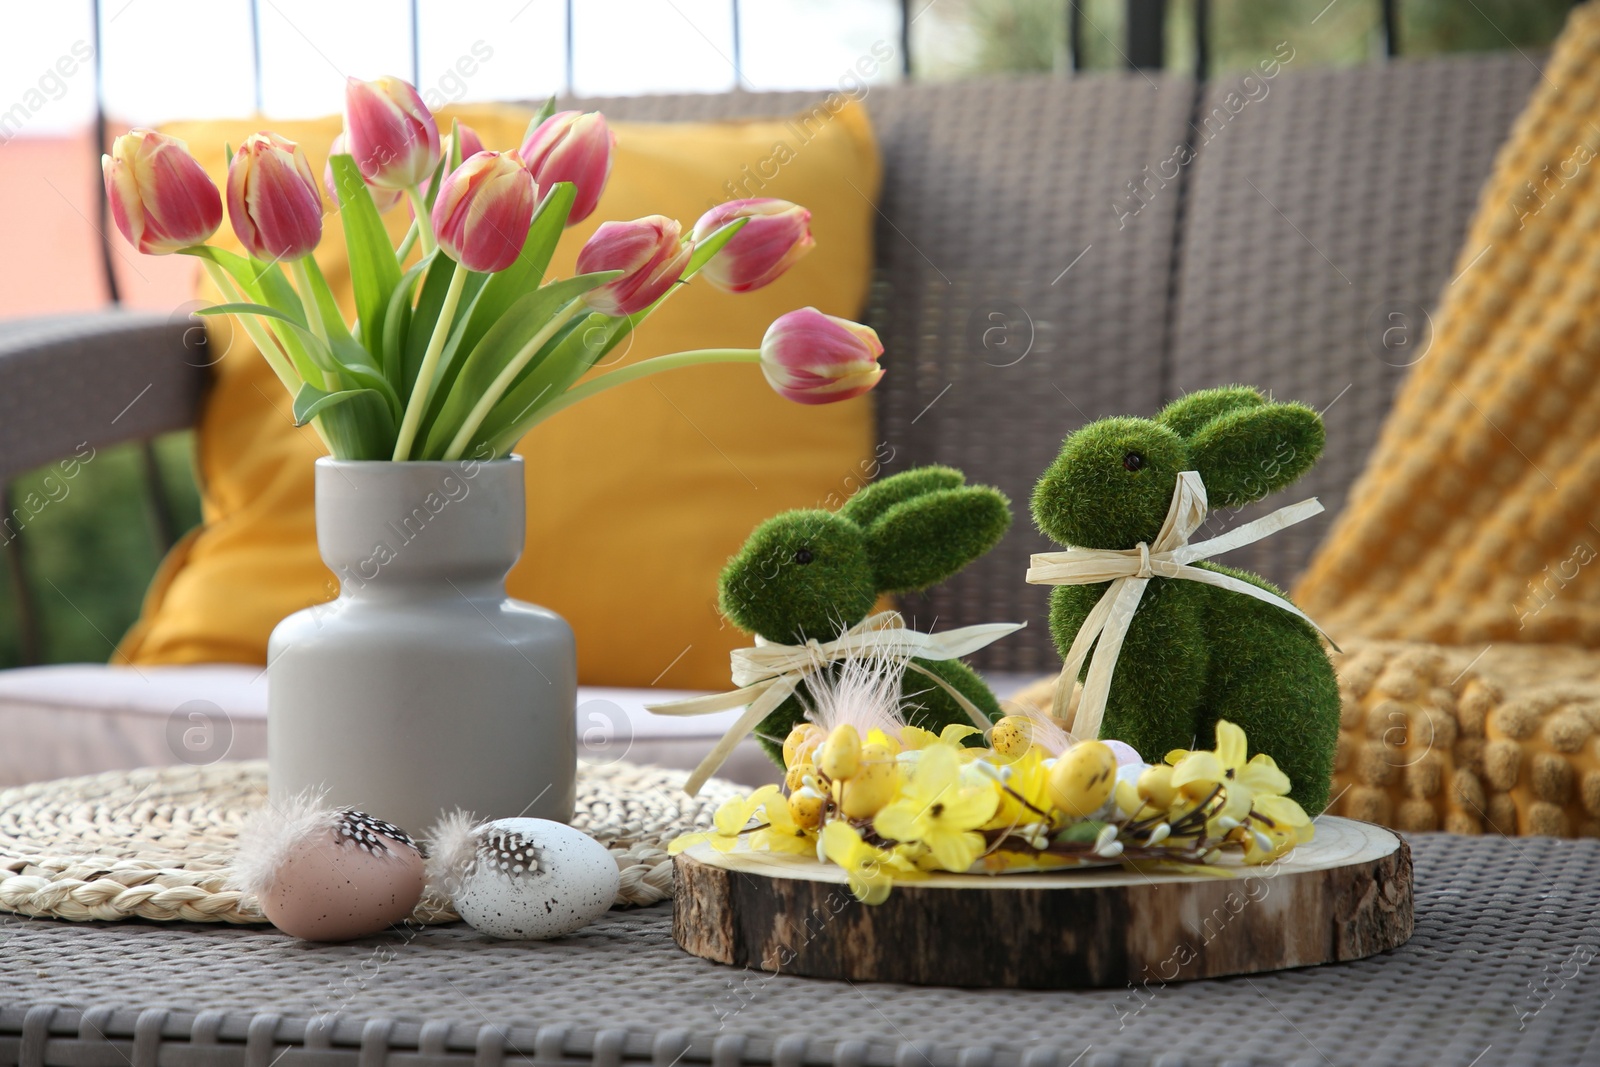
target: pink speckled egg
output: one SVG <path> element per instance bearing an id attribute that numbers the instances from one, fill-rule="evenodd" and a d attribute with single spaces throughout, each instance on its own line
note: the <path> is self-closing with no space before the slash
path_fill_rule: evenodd
<path id="1" fill-rule="evenodd" d="M 349 940 L 379 932 L 410 915 L 421 898 L 425 884 L 425 862 L 410 836 L 398 827 L 353 809 L 336 812 L 331 825 L 314 828 L 284 848 L 274 863 L 268 883 L 260 892 L 260 906 L 267 919 L 284 932 L 307 940 L 329 942 Z"/>

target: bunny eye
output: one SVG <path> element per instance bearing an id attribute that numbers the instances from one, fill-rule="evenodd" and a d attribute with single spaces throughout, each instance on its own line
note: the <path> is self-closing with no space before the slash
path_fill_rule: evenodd
<path id="1" fill-rule="evenodd" d="M 1132 472 L 1136 472 L 1142 469 L 1145 465 L 1146 461 L 1143 454 L 1134 450 L 1130 450 L 1123 455 L 1122 460 L 1122 464 L 1125 470 Z"/>
<path id="2" fill-rule="evenodd" d="M 813 552 L 808 548 L 803 547 L 795 551 L 793 558 L 795 563 L 803 565 L 811 563 L 814 558 Z"/>

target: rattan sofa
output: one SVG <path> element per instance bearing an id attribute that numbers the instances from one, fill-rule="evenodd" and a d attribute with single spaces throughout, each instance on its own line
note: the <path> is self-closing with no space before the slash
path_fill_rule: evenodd
<path id="1" fill-rule="evenodd" d="M 886 469 L 948 461 L 1022 502 L 1066 432 L 1101 414 L 1151 412 L 1184 389 L 1243 380 L 1325 411 L 1328 453 L 1302 486 L 1336 512 L 1376 436 L 1396 385 L 1426 340 L 1422 313 L 1449 279 L 1458 244 L 1494 154 L 1540 73 L 1520 52 L 1329 70 L 1297 69 L 1291 57 L 1273 79 L 1197 81 L 1141 73 L 874 87 L 864 93 L 886 160 L 868 321 L 881 333 L 891 371 L 876 394 L 880 437 L 893 451 Z M 72 452 L 85 440 L 98 448 L 190 426 L 206 389 L 205 359 L 193 324 L 167 315 L 114 311 L 0 324 L 0 481 Z M 257 669 L 230 667 L 157 670 L 75 665 L 0 672 L 0 731 L 17 757 L 0 769 L 0 784 L 173 759 L 165 734 L 170 712 L 190 698 L 211 700 L 233 719 L 235 756 L 261 755 L 265 701 Z M 1049 672 L 1058 661 L 1042 624 L 1046 599 L 1018 580 L 1043 540 L 1021 521 L 997 550 L 953 581 L 904 606 L 943 625 L 1026 618 L 1034 625 L 977 656 L 984 670 L 1011 677 Z M 817 93 L 731 94 L 591 100 L 615 118 L 662 120 L 785 114 L 817 105 Z M 666 736 L 628 692 L 599 695 L 629 717 L 635 758 L 689 766 L 717 723 L 672 724 L 701 734 Z M 1303 524 L 1228 558 L 1289 584 L 1327 524 Z M 735 776 L 769 774 L 754 755 Z M 1409 344 L 1391 344 L 1398 322 Z"/>

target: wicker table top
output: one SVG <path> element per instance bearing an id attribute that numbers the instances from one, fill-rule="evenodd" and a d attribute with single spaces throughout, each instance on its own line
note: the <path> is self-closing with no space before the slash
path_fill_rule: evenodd
<path id="1" fill-rule="evenodd" d="M 690 957 L 671 942 L 669 905 L 614 912 L 576 937 L 528 946 L 486 940 L 460 924 L 406 930 L 343 946 L 311 946 L 264 928 L 152 923 L 82 924 L 7 916 L 0 926 L 0 1063 L 75 1065 L 381 1063 L 393 1051 L 402 1063 L 495 1063 L 520 1056 L 542 1062 L 881 1065 L 889 1067 L 1050 1067 L 1268 1063 L 1496 1065 L 1600 1063 L 1600 887 L 1600 841 L 1414 836 L 1417 926 L 1412 941 L 1392 953 L 1350 964 L 1173 986 L 1074 993 L 983 992 L 830 982 L 731 970 Z"/>

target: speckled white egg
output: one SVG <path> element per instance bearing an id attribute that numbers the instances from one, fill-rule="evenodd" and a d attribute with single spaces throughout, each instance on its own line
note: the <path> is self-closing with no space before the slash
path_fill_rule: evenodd
<path id="1" fill-rule="evenodd" d="M 484 823 L 473 831 L 476 846 L 470 859 L 456 876 L 452 897 L 457 912 L 475 930 L 500 939 L 539 940 L 562 936 L 580 929 L 604 914 L 615 900 L 620 880 L 618 866 L 604 846 L 583 832 L 558 822 L 528 818 L 510 818 Z"/>

